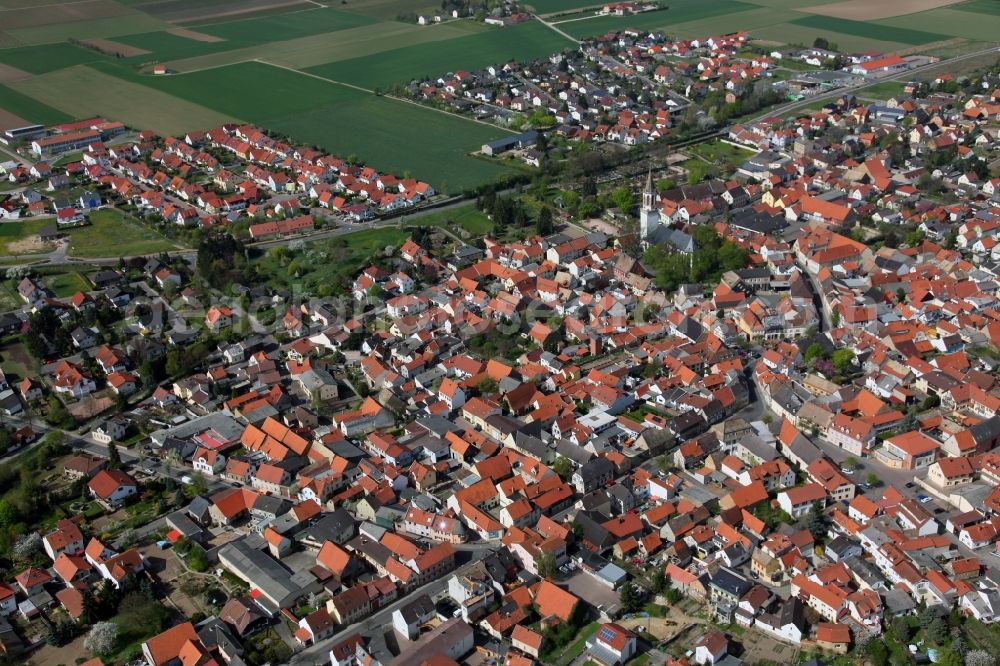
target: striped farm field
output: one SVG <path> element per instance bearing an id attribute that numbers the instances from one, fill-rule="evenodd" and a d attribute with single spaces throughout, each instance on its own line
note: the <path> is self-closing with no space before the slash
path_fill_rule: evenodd
<path id="1" fill-rule="evenodd" d="M 334 32 L 346 29 L 377 23 L 376 19 L 359 14 L 327 8 L 313 7 L 264 18 L 254 18 L 236 19 L 218 23 L 203 24 L 196 26 L 197 31 L 233 41 L 244 41 L 252 43 L 263 43 L 281 41 L 317 34 Z"/>
<path id="2" fill-rule="evenodd" d="M 569 40 L 538 22 L 534 21 L 518 26 L 493 30 L 454 39 L 416 45 L 319 66 L 306 70 L 325 77 L 367 88 L 383 88 L 395 84 L 408 83 L 413 79 L 439 76 L 443 73 L 460 69 L 471 70 L 512 60 L 523 60 L 543 57 L 573 45 Z"/>
<path id="3" fill-rule="evenodd" d="M 624 17 L 612 16 L 577 17 L 561 19 L 555 23 L 561 29 L 579 39 L 601 35 L 609 31 L 630 28 L 650 30 L 663 30 L 668 32 L 671 25 L 716 17 L 714 35 L 741 29 L 728 21 L 727 16 L 742 11 L 754 9 L 755 5 L 737 0 L 715 0 L 708 2 L 701 0 L 681 0 L 677 2 L 671 2 L 668 9 L 646 12 Z"/>
<path id="4" fill-rule="evenodd" d="M 137 128 L 151 129 L 163 135 L 181 134 L 188 131 L 210 128 L 226 122 L 237 120 L 237 116 L 224 114 L 196 103 L 175 97 L 105 73 L 88 66 L 77 66 L 38 76 L 10 85 L 17 91 L 53 108 L 75 117 L 98 115 L 116 119 Z"/>
<path id="5" fill-rule="evenodd" d="M 881 25 L 912 29 L 933 30 L 951 35 L 951 36 L 983 41 L 1000 41 L 1000 14 L 983 14 L 971 19 L 969 11 L 960 11 L 957 7 L 937 9 L 925 12 L 892 18 L 880 21 Z"/>
<path id="6" fill-rule="evenodd" d="M 439 189 L 453 192 L 492 180 L 509 171 L 503 164 L 468 156 L 483 144 L 505 135 L 506 131 L 461 117 L 321 80 L 307 74 L 251 61 L 219 69 L 166 77 L 141 76 L 116 63 L 100 66 L 100 70 L 127 78 L 130 91 L 146 86 L 173 100 L 185 100 L 214 109 L 222 116 L 238 118 L 287 135 L 298 141 L 316 145 L 342 156 L 354 154 L 379 169 L 400 173 L 409 171 L 429 181 Z M 180 124 L 193 126 L 197 117 Z M 204 123 L 203 129 L 218 123 Z"/>
<path id="7" fill-rule="evenodd" d="M 0 62 L 33 74 L 42 74 L 76 65 L 110 59 L 109 57 L 91 49 L 86 49 L 65 42 L 41 46 L 31 46 L 12 49 L 0 49 Z"/>
<path id="8" fill-rule="evenodd" d="M 73 120 L 72 116 L 21 93 L 5 85 L 0 84 L 0 108 L 31 123 L 38 124 L 54 124 Z"/>
<path id="9" fill-rule="evenodd" d="M 461 37 L 470 34 L 469 29 L 450 24 L 427 27 L 399 22 L 383 22 L 344 30 L 331 34 L 312 35 L 295 39 L 258 45 L 189 58 L 168 61 L 167 65 L 173 71 L 188 72 L 258 60 L 262 60 L 298 69 L 312 67 L 340 60 L 368 55 L 416 44 L 422 44 Z"/>
<path id="10" fill-rule="evenodd" d="M 855 21 L 832 17 L 816 15 L 811 15 L 793 19 L 790 23 L 821 31 L 826 31 L 857 36 L 873 40 L 888 41 L 912 45 L 916 45 L 948 40 L 952 35 L 908 28 L 894 27 L 883 22 L 873 22 Z"/>

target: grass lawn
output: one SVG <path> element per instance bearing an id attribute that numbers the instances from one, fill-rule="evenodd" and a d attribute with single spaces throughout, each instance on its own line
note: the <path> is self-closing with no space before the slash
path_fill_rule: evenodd
<path id="1" fill-rule="evenodd" d="M 87 291 L 91 288 L 88 282 L 77 272 L 69 272 L 46 277 L 45 282 L 57 297 L 62 298 L 67 298 L 73 295 L 78 291 Z"/>
<path id="2" fill-rule="evenodd" d="M 562 654 L 555 662 L 559 666 L 567 666 L 575 660 L 583 651 L 586 647 L 586 641 L 595 634 L 601 624 L 595 622 L 589 624 L 582 628 L 578 634 L 576 639 L 566 647 Z"/>
<path id="3" fill-rule="evenodd" d="M 456 225 L 475 235 L 485 235 L 492 230 L 492 223 L 486 215 L 477 209 L 473 203 L 467 206 L 438 211 L 410 219 L 403 218 L 405 224 L 413 224 L 421 226 L 441 226 L 447 229 L 453 229 Z"/>
<path id="4" fill-rule="evenodd" d="M 715 162 L 722 164 L 729 162 L 740 162 L 744 161 L 755 154 L 753 150 L 741 148 L 718 140 L 700 143 L 685 149 L 687 152 L 701 156 L 711 162 Z"/>
<path id="5" fill-rule="evenodd" d="M 858 96 L 867 98 L 884 100 L 902 94 L 905 87 L 905 83 L 898 81 L 884 81 L 855 91 Z"/>
<path id="6" fill-rule="evenodd" d="M 167 93 L 171 97 L 192 100 L 216 110 L 225 116 L 240 117 L 263 128 L 287 134 L 294 141 L 317 145 L 343 157 L 352 155 L 380 170 L 399 173 L 410 171 L 416 178 L 429 181 L 440 191 L 451 193 L 494 179 L 510 170 L 503 165 L 473 158 L 468 155 L 486 143 L 507 134 L 502 130 L 413 104 L 374 95 L 262 63 L 244 63 L 222 69 L 167 77 L 145 77 L 120 67 L 102 68 Z"/>
<path id="7" fill-rule="evenodd" d="M 414 79 L 435 78 L 459 68 L 472 71 L 493 64 L 500 64 L 512 59 L 525 60 L 546 56 L 572 46 L 572 42 L 537 21 L 532 21 L 522 25 L 483 32 L 453 39 L 410 46 L 311 68 L 306 70 L 325 77 L 371 89 L 388 87 L 393 84 L 405 84 Z"/>
<path id="8" fill-rule="evenodd" d="M 110 209 L 102 209 L 89 214 L 90 225 L 73 228 L 68 231 L 70 239 L 70 255 L 84 258 L 91 257 L 126 256 L 157 253 L 165 251 L 178 249 L 178 245 L 137 221 L 124 219 L 120 212 Z"/>
<path id="9" fill-rule="evenodd" d="M 9 378 L 12 377 L 23 378 L 28 376 L 37 375 L 39 371 L 39 367 L 38 363 L 23 344 L 19 343 L 5 345 L 0 352 L 0 367 Z"/>
<path id="10" fill-rule="evenodd" d="M 17 309 L 22 306 L 24 302 L 17 293 L 13 281 L 4 280 L 0 282 L 0 312 L 6 312 Z"/>
<path id="11" fill-rule="evenodd" d="M 6 85 L 0 84 L 0 107 L 9 112 L 27 121 L 39 124 L 47 125 L 71 121 L 73 117 L 61 111 L 20 93 Z M 2 51 L 0 51 L 0 57 L 2 57 Z"/>
<path id="12" fill-rule="evenodd" d="M 35 219 L 26 219 L 22 220 L 10 221 L 0 223 L 0 243 L 4 248 L 3 253 L 11 253 L 11 251 L 7 246 L 10 242 L 18 241 L 35 234 L 46 225 L 51 223 L 51 220 Z"/>

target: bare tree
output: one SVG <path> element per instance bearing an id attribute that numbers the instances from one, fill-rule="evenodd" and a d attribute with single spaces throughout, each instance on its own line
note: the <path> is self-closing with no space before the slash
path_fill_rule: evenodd
<path id="1" fill-rule="evenodd" d="M 94 624 L 84 641 L 84 647 L 93 654 L 98 656 L 105 657 L 113 653 L 117 642 L 119 629 L 117 624 L 110 622 L 99 622 Z"/>
<path id="2" fill-rule="evenodd" d="M 15 542 L 12 548 L 13 555 L 18 559 L 23 560 L 28 558 L 42 548 L 42 538 L 38 532 L 33 532 L 20 536 Z"/>
<path id="3" fill-rule="evenodd" d="M 965 666 L 995 666 L 996 661 L 993 655 L 988 651 L 980 649 L 966 651 L 965 658 Z"/>

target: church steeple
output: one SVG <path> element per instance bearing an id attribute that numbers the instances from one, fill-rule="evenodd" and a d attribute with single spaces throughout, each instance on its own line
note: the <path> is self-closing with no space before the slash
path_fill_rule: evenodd
<path id="1" fill-rule="evenodd" d="M 656 194 L 654 190 L 651 167 L 647 175 L 647 179 L 644 191 L 642 197 L 642 206 L 640 212 L 640 232 L 643 243 L 647 245 L 651 242 L 660 224 L 659 210 L 656 201 Z"/>
<path id="2" fill-rule="evenodd" d="M 645 210 L 653 210 L 655 207 L 654 196 L 655 198 L 655 191 L 653 188 L 652 172 L 650 167 L 648 171 L 646 185 L 643 192 L 642 207 Z"/>

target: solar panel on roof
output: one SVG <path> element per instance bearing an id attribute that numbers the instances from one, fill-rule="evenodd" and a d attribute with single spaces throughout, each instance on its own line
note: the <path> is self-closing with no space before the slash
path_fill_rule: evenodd
<path id="1" fill-rule="evenodd" d="M 605 627 L 600 630 L 599 635 L 600 639 L 606 642 L 609 642 L 614 640 L 616 636 L 616 632 L 609 628 Z"/>

